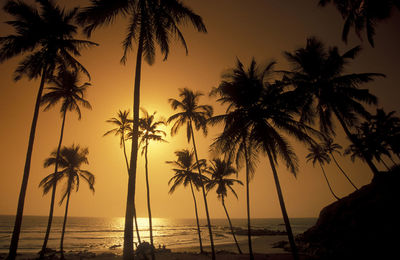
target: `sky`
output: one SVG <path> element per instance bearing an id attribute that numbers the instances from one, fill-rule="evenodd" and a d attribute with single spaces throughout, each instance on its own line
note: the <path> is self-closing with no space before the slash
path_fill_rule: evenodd
<path id="1" fill-rule="evenodd" d="M 178 42 L 171 43 L 171 52 L 167 61 L 163 61 L 159 52 L 154 65 L 142 64 L 141 105 L 151 113 L 157 110 L 157 116 L 167 118 L 174 113 L 168 102 L 168 98 L 178 98 L 178 89 L 186 87 L 206 94 L 200 99 L 200 103 L 213 105 L 216 114 L 222 114 L 225 109 L 208 96 L 209 91 L 220 83 L 222 74 L 228 69 L 234 67 L 237 57 L 247 66 L 253 56 L 259 64 L 265 64 L 272 59 L 277 61 L 276 69 L 290 69 L 282 54 L 305 46 L 307 36 L 315 36 L 329 46 L 338 46 L 341 53 L 357 45 L 362 45 L 363 51 L 347 68 L 348 73 L 377 72 L 386 74 L 386 78 L 378 79 L 373 83 L 366 85 L 379 99 L 379 107 L 383 107 L 386 111 L 399 110 L 399 95 L 398 84 L 400 77 L 398 62 L 400 58 L 399 12 L 395 12 L 391 19 L 376 26 L 375 48 L 370 47 L 366 40 L 362 41 L 351 30 L 347 46 L 340 40 L 343 22 L 340 15 L 332 5 L 322 8 L 317 6 L 318 1 L 242 0 L 185 0 L 186 4 L 202 17 L 208 30 L 207 34 L 197 33 L 190 25 L 182 29 L 188 45 L 189 55 Z M 135 61 L 136 53 L 133 49 L 125 66 L 119 62 L 123 54 L 121 43 L 126 31 L 127 21 L 119 18 L 112 26 L 104 27 L 94 32 L 91 40 L 101 45 L 84 51 L 79 59 L 93 77 L 86 99 L 92 104 L 93 110 L 82 109 L 82 118 L 79 122 L 77 115 L 72 113 L 67 114 L 63 144 L 69 146 L 74 143 L 89 148 L 89 165 L 82 167 L 96 175 L 95 194 L 91 193 L 83 181 L 78 192 L 72 195 L 69 212 L 70 216 L 122 217 L 125 213 L 127 182 L 127 174 L 118 137 L 111 136 L 103 137 L 104 133 L 113 127 L 106 120 L 116 116 L 118 110 L 132 109 Z M 22 177 L 30 128 L 39 81 L 20 80 L 14 83 L 12 75 L 21 57 L 17 57 L 0 64 L 0 166 L 0 214 L 15 215 Z M 189 189 L 179 187 L 173 195 L 168 194 L 168 180 L 174 175 L 171 166 L 164 163 L 175 159 L 174 151 L 192 147 L 187 142 L 185 129 L 180 130 L 176 136 L 170 137 L 170 125 L 164 129 L 168 134 L 166 143 L 150 143 L 149 159 L 150 191 L 153 217 L 172 218 L 194 218 L 193 201 Z M 296 178 L 280 164 L 278 171 L 289 217 L 317 217 L 322 208 L 334 202 L 319 168 L 306 163 L 307 148 L 302 145 L 292 142 L 300 162 L 300 171 Z M 50 195 L 42 196 L 42 191 L 38 187 L 40 180 L 53 171 L 49 168 L 43 168 L 43 162 L 57 146 L 61 124 L 61 115 L 58 106 L 51 111 L 40 112 L 38 122 L 24 212 L 25 215 L 48 215 Z M 255 175 L 250 184 L 251 216 L 255 218 L 281 217 L 281 213 L 272 174 L 267 160 L 261 155 Z M 352 163 L 350 158 L 338 156 L 338 161 L 356 185 L 360 187 L 370 182 L 372 177 L 370 169 L 358 161 Z M 138 217 L 147 217 L 145 181 L 144 176 L 144 159 L 139 154 L 136 197 Z M 346 196 L 354 190 L 333 163 L 325 167 L 333 189 L 338 196 Z M 245 187 L 235 186 L 239 199 L 229 194 L 226 203 L 232 218 L 246 218 Z M 207 137 L 195 132 L 200 158 L 212 159 L 208 146 L 221 130 L 221 127 L 212 127 Z M 226 216 L 216 194 L 211 192 L 208 197 L 211 218 L 222 218 Z M 11 28 L 3 22 L 10 19 L 1 9 L 0 14 L 0 35 L 4 36 L 12 32 Z M 76 5 L 86 6 L 88 1 L 57 1 L 60 5 L 69 8 Z M 337 123 L 337 143 L 345 147 L 349 144 Z M 205 215 L 201 194 L 197 193 L 200 217 L 204 219 Z M 56 205 L 55 215 L 63 215 L 64 208 Z M 240 170 L 238 178 L 244 182 L 244 170 Z M 84 40 L 83 34 L 76 37 Z M 82 83 L 88 80 L 82 76 Z M 368 107 L 373 112 L 376 107 Z"/>

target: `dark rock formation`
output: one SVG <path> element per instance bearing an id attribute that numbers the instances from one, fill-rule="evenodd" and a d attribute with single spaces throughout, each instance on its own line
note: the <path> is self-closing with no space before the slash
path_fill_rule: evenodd
<path id="1" fill-rule="evenodd" d="M 333 203 L 322 210 L 316 225 L 297 237 L 300 247 L 306 253 L 313 256 L 318 259 L 400 259 L 396 249 L 399 245 L 398 241 L 400 217 L 400 175 L 397 171 L 392 173 L 383 173 L 378 177 L 374 178 L 372 182 L 342 199 Z"/>

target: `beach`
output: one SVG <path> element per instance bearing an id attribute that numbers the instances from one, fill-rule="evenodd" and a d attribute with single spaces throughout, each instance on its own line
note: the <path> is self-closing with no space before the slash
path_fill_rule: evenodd
<path id="1" fill-rule="evenodd" d="M 273 244 L 283 240 L 287 240 L 287 236 L 261 236 L 252 238 L 252 243 L 255 259 L 268 259 L 272 260 L 285 259 L 292 259 L 292 255 L 280 248 L 273 248 Z M 206 253 L 201 255 L 199 252 L 199 247 L 192 246 L 190 247 L 182 247 L 173 249 L 161 250 L 157 251 L 156 258 L 160 260 L 182 260 L 186 259 L 191 260 L 202 260 L 211 259 L 211 251 L 210 246 L 204 246 Z M 72 260 L 79 259 L 94 259 L 99 260 L 118 259 L 122 259 L 122 248 L 112 249 L 114 250 L 91 252 L 93 251 L 72 251 L 66 252 L 65 257 Z M 233 259 L 238 260 L 245 259 L 249 259 L 248 252 L 248 246 L 247 241 L 241 240 L 239 244 L 244 254 L 238 254 L 236 245 L 232 243 L 217 244 L 215 247 L 217 259 L 223 260 L 228 259 Z M 23 254 L 18 254 L 17 259 L 21 260 L 36 259 L 39 255 L 32 253 L 21 253 Z M 0 254 L 0 259 L 5 259 L 7 255 L 6 253 Z"/>

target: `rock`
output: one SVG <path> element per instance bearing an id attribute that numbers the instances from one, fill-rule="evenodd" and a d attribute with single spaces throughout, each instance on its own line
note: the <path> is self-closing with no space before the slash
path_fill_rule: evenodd
<path id="1" fill-rule="evenodd" d="M 346 197 L 339 200 L 326 207 L 321 211 L 317 223 L 311 228 L 297 237 L 300 250 L 308 254 L 313 255 L 321 259 L 384 259 L 392 255 L 397 255 L 397 239 L 400 229 L 398 225 L 400 218 L 399 204 L 400 200 L 400 194 L 399 190 L 400 176 L 399 172 L 394 172 L 390 173 L 382 173 L 369 184 L 354 192 Z"/>
<path id="2" fill-rule="evenodd" d="M 286 231 L 274 230 L 272 230 L 264 228 L 265 229 L 251 229 L 251 235 L 254 236 L 266 236 L 283 235 L 287 235 Z M 247 229 L 237 228 L 235 228 L 235 231 L 234 231 L 236 235 L 246 235 L 246 237 L 248 233 Z"/>

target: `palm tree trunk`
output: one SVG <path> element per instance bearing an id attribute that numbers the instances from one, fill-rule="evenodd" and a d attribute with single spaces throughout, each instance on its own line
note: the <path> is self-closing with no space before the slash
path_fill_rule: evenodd
<path id="1" fill-rule="evenodd" d="M 123 146 L 124 159 L 125 159 L 127 170 L 129 175 L 129 165 L 126 152 L 125 138 L 124 137 L 125 136 L 124 132 L 122 133 L 123 137 L 122 140 Z"/>
<path id="2" fill-rule="evenodd" d="M 63 246 L 65 230 L 66 226 L 68 211 L 70 196 L 70 191 L 68 191 L 66 206 L 65 211 L 64 219 L 63 224 L 61 237 L 60 244 L 60 250 L 61 256 L 60 258 L 61 260 L 64 259 L 64 253 Z"/>
<path id="3" fill-rule="evenodd" d="M 38 119 L 42 93 L 43 91 L 45 80 L 47 76 L 46 73 L 46 69 L 43 69 L 41 80 L 39 88 L 37 95 L 36 101 L 32 123 L 30 133 L 26 158 L 23 177 L 19 196 L 17 210 L 13 232 L 10 244 L 8 259 L 13 260 L 16 258 L 17 251 L 20 233 L 22 221 L 24 206 L 25 199 L 28 182 L 30 170 L 31 160 L 33 149 L 35 134 L 36 130 L 36 126 Z"/>
<path id="4" fill-rule="evenodd" d="M 357 190 L 359 189 L 356 186 L 351 180 L 348 176 L 340 166 L 336 160 L 333 154 L 334 153 L 330 153 L 330 154 L 333 159 L 335 163 L 342 173 L 347 179 L 353 187 Z"/>
<path id="5" fill-rule="evenodd" d="M 333 191 L 333 189 L 332 189 L 328 179 L 325 172 L 323 167 L 321 163 L 319 163 L 324 176 L 327 184 L 331 193 L 335 198 L 335 199 L 339 200 L 341 199 L 337 196 L 336 195 Z"/>
<path id="6" fill-rule="evenodd" d="M 40 254 L 40 259 L 44 258 L 45 253 L 47 246 L 48 241 L 52 223 L 54 206 L 55 200 L 55 196 L 56 192 L 57 182 L 54 182 L 54 184 L 52 188 L 52 192 L 50 208 L 48 220 L 48 223 L 44 240 Z M 61 147 L 63 138 L 64 130 L 66 115 L 67 110 L 63 111 L 63 116 L 62 123 L 60 137 L 58 145 L 56 157 L 55 168 L 54 173 L 57 174 L 58 170 L 58 164 L 60 152 Z"/>
<path id="7" fill-rule="evenodd" d="M 143 36 L 140 36 L 139 39 L 137 55 L 135 77 L 134 91 L 133 110 L 134 113 L 133 118 L 133 129 L 132 144 L 129 175 L 128 186 L 127 202 L 125 220 L 124 235 L 124 239 L 123 260 L 129 260 L 134 259 L 133 242 L 133 219 L 136 214 L 135 211 L 135 200 L 136 178 L 137 161 L 138 147 L 138 129 L 139 117 L 140 95 L 141 64 L 142 62 L 143 40 Z"/>
<path id="8" fill-rule="evenodd" d="M 396 166 L 397 164 L 393 159 L 391 155 L 390 154 L 386 156 L 390 159 L 391 163 L 392 161 L 393 166 Z"/>
<path id="9" fill-rule="evenodd" d="M 194 202 L 195 213 L 197 225 L 198 234 L 199 238 L 200 249 L 200 253 L 202 254 L 204 253 L 202 244 L 201 233 L 199 221 L 198 215 L 197 204 L 194 191 L 193 188 L 192 182 L 190 182 L 190 185 L 193 198 Z"/>
<path id="10" fill-rule="evenodd" d="M 249 161 L 247 147 L 247 143 L 245 143 L 245 147 L 244 152 L 245 152 L 246 168 L 246 192 L 247 212 L 247 219 L 248 239 L 248 243 L 250 260 L 253 260 L 254 258 L 252 247 L 251 234 L 251 227 L 250 220 L 251 222 L 250 213 L 250 203 L 249 186 L 250 178 L 249 173 L 250 175 L 249 168 Z"/>
<path id="11" fill-rule="evenodd" d="M 126 150 L 125 140 L 124 138 L 122 139 L 123 145 L 123 151 L 126 164 L 128 175 L 129 177 L 129 165 L 127 157 Z M 138 243 L 141 244 L 141 240 L 139 232 L 139 228 L 137 220 L 137 216 L 135 212 L 134 217 L 134 222 L 136 229 L 137 239 L 138 237 Z M 125 136 L 124 132 L 123 134 L 122 132 L 123 136 Z M 136 208 L 134 210 L 136 213 Z"/>
<path id="12" fill-rule="evenodd" d="M 389 171 L 390 169 L 387 164 L 383 159 L 382 157 L 380 160 L 387 170 Z"/>
<path id="13" fill-rule="evenodd" d="M 207 221 L 208 228 L 209 232 L 211 248 L 212 252 L 212 260 L 216 260 L 214 244 L 212 233 L 211 224 L 208 207 L 205 190 L 204 185 L 202 178 L 202 175 L 199 163 L 196 146 L 195 142 L 194 133 L 191 120 L 190 119 L 189 124 L 190 130 L 192 135 L 192 139 L 194 150 L 196 161 L 198 168 L 198 173 L 199 171 L 201 185 L 204 202 L 205 206 Z"/>
<path id="14" fill-rule="evenodd" d="M 339 113 L 335 108 L 334 111 L 334 112 L 342 127 L 347 136 L 353 144 L 358 147 L 368 165 L 373 173 L 374 177 L 376 177 L 379 173 L 378 169 L 376 167 L 370 158 L 366 155 L 362 149 L 360 149 L 360 145 L 358 141 L 359 140 L 356 140 L 350 132 L 347 126 Z"/>
<path id="15" fill-rule="evenodd" d="M 155 258 L 154 249 L 153 235 L 152 226 L 152 219 L 150 203 L 150 189 L 149 185 L 148 166 L 148 140 L 146 140 L 145 153 L 145 173 L 146 181 L 147 199 L 147 203 L 149 222 L 150 240 L 151 248 L 151 252 L 152 260 L 156 259 Z"/>
<path id="16" fill-rule="evenodd" d="M 238 250 L 239 254 L 242 254 L 242 252 L 240 248 L 234 232 L 232 224 L 227 210 L 225 204 L 223 196 L 222 198 L 222 204 L 224 209 L 230 226 L 231 232 L 233 237 Z"/>
<path id="17" fill-rule="evenodd" d="M 286 209 L 280 184 L 278 176 L 272 156 L 270 151 L 268 150 L 267 149 L 267 154 L 269 159 L 276 187 L 280 205 L 285 225 L 288 236 L 288 238 L 294 260 L 299 260 L 298 252 L 297 249 L 292 231 L 288 215 Z"/>

